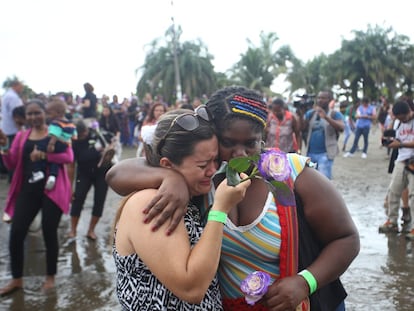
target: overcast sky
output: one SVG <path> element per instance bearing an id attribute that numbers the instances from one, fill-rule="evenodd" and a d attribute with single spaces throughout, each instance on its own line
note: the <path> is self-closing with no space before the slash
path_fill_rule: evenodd
<path id="1" fill-rule="evenodd" d="M 410 1 L 360 0 L 337 1 L 321 0 L 278 1 L 272 0 L 211 0 L 207 1 L 189 0 L 174 0 L 172 7 L 171 0 L 14 0 L 0 1 L 0 83 L 13 76 L 20 78 L 36 92 L 53 93 L 60 91 L 69 91 L 83 96 L 83 83 L 89 82 L 93 85 L 98 96 L 117 94 L 120 98 L 127 97 L 134 91 L 139 78 L 136 74 L 136 69 L 143 65 L 145 58 L 145 46 L 156 38 L 162 37 L 171 24 L 171 15 L 175 16 L 176 25 L 181 25 L 183 32 L 181 41 L 201 39 L 215 58 L 213 62 L 216 71 L 225 71 L 238 61 L 247 48 L 246 38 L 257 44 L 260 32 L 274 32 L 280 37 L 276 47 L 289 43 L 296 56 L 305 61 L 323 52 L 329 54 L 340 48 L 341 40 L 351 38 L 351 30 L 367 31 L 367 24 L 393 28 L 398 34 L 407 35 L 413 44 L 414 30 Z"/>

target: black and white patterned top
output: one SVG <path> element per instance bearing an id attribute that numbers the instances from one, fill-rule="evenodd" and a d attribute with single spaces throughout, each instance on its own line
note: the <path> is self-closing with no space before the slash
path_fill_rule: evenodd
<path id="1" fill-rule="evenodd" d="M 120 303 L 124 310 L 156 311 L 178 310 L 185 311 L 190 310 L 195 311 L 200 310 L 212 310 L 213 311 L 222 310 L 221 296 L 219 288 L 217 276 L 215 276 L 201 304 L 192 304 L 179 299 L 160 282 L 143 262 L 137 254 L 133 254 L 125 256 L 120 256 L 114 245 L 113 250 L 113 254 L 117 270 L 117 295 Z M 197 207 L 193 205 L 189 205 L 184 220 L 189 235 L 191 246 L 194 246 L 200 238 L 203 228 L 199 211 Z"/>

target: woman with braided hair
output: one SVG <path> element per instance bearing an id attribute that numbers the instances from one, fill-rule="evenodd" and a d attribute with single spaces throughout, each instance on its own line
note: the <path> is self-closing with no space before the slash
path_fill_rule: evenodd
<path id="1" fill-rule="evenodd" d="M 340 194 L 330 181 L 313 168 L 308 167 L 309 159 L 296 154 L 286 154 L 291 172 L 289 180 L 295 194 L 296 204 L 284 205 L 270 192 L 267 184 L 261 179 L 253 179 L 244 199 L 230 211 L 225 225 L 218 273 L 223 299 L 224 310 L 309 310 L 309 302 L 312 310 L 344 310 L 346 293 L 339 279 L 340 275 L 347 269 L 359 251 L 359 235 L 345 204 Z M 252 90 L 235 86 L 222 89 L 213 94 L 206 105 L 218 134 L 219 142 L 219 156 L 221 161 L 228 161 L 234 158 L 257 154 L 261 152 L 262 139 L 267 117 L 267 109 L 261 95 Z M 146 223 L 150 223 L 154 231 L 168 219 L 169 223 L 167 234 L 174 230 L 185 211 L 184 207 L 188 201 L 188 194 L 184 187 L 182 177 L 158 168 L 151 168 L 139 159 L 129 159 L 121 162 L 112 168 L 107 175 L 108 184 L 118 193 L 124 195 L 136 190 L 152 187 L 159 187 L 158 194 L 148 205 Z M 248 275 L 257 270 L 270 274 L 271 283 L 266 294 L 252 307 L 247 304 L 240 288 L 241 281 Z M 214 179 L 215 184 L 220 182 L 225 176 L 216 175 Z"/>

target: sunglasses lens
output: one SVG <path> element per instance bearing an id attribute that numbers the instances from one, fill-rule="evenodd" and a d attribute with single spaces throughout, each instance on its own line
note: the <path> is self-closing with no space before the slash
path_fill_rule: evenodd
<path id="1" fill-rule="evenodd" d="M 196 116 L 191 114 L 185 114 L 176 119 L 176 123 L 182 128 L 187 131 L 192 131 L 198 127 L 199 123 L 199 122 Z"/>
<path id="2" fill-rule="evenodd" d="M 199 106 L 195 111 L 196 114 L 200 117 L 206 121 L 210 121 L 209 113 L 208 112 L 206 107 L 204 106 Z"/>

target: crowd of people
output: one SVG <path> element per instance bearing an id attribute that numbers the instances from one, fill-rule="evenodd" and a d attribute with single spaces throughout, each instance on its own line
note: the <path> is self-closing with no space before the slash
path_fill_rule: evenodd
<path id="1" fill-rule="evenodd" d="M 180 310 L 309 310 L 345 310 L 346 292 L 339 279 L 359 252 L 358 232 L 342 198 L 331 182 L 334 159 L 340 152 L 338 137 L 344 132 L 343 157 L 352 157 L 359 149 L 359 138 L 363 135 L 364 141 L 361 157 L 367 159 L 369 130 L 378 125 L 384 134 L 396 118 L 404 125 L 395 127 L 396 134 L 386 148 L 400 150 L 387 196 L 389 210 L 387 222 L 380 227 L 380 232 L 396 232 L 399 202 L 405 188 L 411 194 L 412 178 L 405 173 L 414 167 L 414 153 L 414 133 L 406 134 L 413 115 L 398 103 L 394 105 L 379 105 L 366 98 L 354 102 L 337 104 L 331 90 L 320 90 L 313 105 L 294 107 L 281 98 L 267 98 L 253 90 L 235 86 L 221 89 L 211 95 L 169 105 L 159 96 L 146 95 L 141 100 L 134 95 L 119 102 L 118 95 L 97 97 L 91 84 L 85 82 L 83 98 L 62 93 L 23 102 L 20 96 L 23 86 L 20 81 L 13 81 L 1 100 L 2 128 L 0 132 L 1 166 L 8 175 L 10 186 L 2 221 L 10 223 L 9 247 L 12 280 L 0 289 L 1 297 L 23 288 L 24 242 L 31 224 L 37 214 L 41 213 L 43 235 L 46 247 L 46 277 L 42 289 L 47 290 L 54 287 L 59 246 L 57 230 L 62 214 L 70 214 L 71 224 L 67 239 L 76 239 L 79 220 L 89 191 L 94 188 L 92 214 L 85 236 L 93 242 L 98 238 L 95 231 L 104 209 L 108 187 L 126 197 L 115 219 L 113 254 L 117 272 L 117 295 L 124 309 L 149 309 L 155 305 L 173 310 L 178 305 Z M 261 179 L 253 179 L 234 187 L 229 186 L 218 169 L 220 163 L 227 163 L 234 158 L 256 155 L 266 150 L 279 150 L 286 156 L 286 165 L 290 173 L 284 184 L 295 195 L 290 202 L 282 201 Z M 269 289 L 252 308 L 248 306 L 239 286 L 244 278 L 257 270 L 268 273 L 270 280 Z M 409 206 L 404 207 L 407 238 L 414 239 Z M 136 148 L 136 158 L 121 160 L 122 148 Z M 174 258 L 174 269 L 164 267 L 163 258 Z M 353 132 L 354 140 L 350 151 L 345 147 Z M 147 237 L 143 239 L 132 238 L 137 235 Z"/>
<path id="2" fill-rule="evenodd" d="M 217 91 L 211 96 L 204 107 L 178 116 L 161 128 L 157 127 L 145 162 L 135 159 L 127 159 L 112 167 L 107 175 L 107 180 L 113 189 L 123 195 L 147 193 L 149 187 L 160 186 L 159 194 L 151 190 L 151 197 L 140 203 L 140 210 L 144 215 L 136 216 L 136 220 L 151 225 L 138 229 L 145 234 L 160 229 L 157 235 L 179 236 L 183 215 L 189 214 L 188 201 L 196 205 L 200 214 L 203 226 L 212 226 L 211 222 L 222 223 L 223 234 L 218 275 L 223 310 L 309 310 L 309 305 L 318 310 L 344 310 L 346 293 L 339 278 L 359 252 L 359 239 L 357 230 L 341 197 L 330 181 L 312 167 L 310 158 L 293 153 L 286 154 L 286 167 L 290 172 L 285 185 L 296 195 L 289 201 L 284 201 L 272 192 L 262 179 L 252 179 L 243 199 L 227 213 L 218 217 L 210 216 L 215 201 L 213 196 L 195 196 L 187 190 L 189 182 L 185 175 L 174 172 L 180 163 L 176 156 L 177 164 L 164 166 L 162 162 L 169 163 L 174 156 L 170 144 L 182 144 L 185 139 L 175 131 L 191 132 L 198 128 L 205 110 L 217 134 L 218 144 L 218 160 L 227 162 L 234 158 L 249 156 L 259 153 L 264 146 L 263 135 L 268 118 L 268 107 L 260 94 L 244 87 L 228 87 Z M 180 278 L 165 277 L 160 285 L 145 281 L 143 274 L 158 277 L 161 273 L 146 254 L 147 239 L 134 242 L 128 247 L 115 239 L 114 256 L 118 262 L 120 250 L 130 261 L 118 265 L 118 296 L 121 302 L 125 302 L 125 274 L 136 281 L 134 288 L 128 287 L 129 297 L 128 303 L 135 304 L 155 297 L 164 297 L 157 302 L 161 304 L 173 295 L 175 304 L 186 298 L 180 295 L 179 287 L 185 284 Z M 257 270 L 268 273 L 270 277 L 269 289 L 254 306 L 249 306 L 239 286 L 244 278 Z M 193 181 L 192 186 L 209 185 L 211 178 L 213 191 L 225 177 L 221 173 L 215 176 L 205 172 L 203 181 Z M 193 164 L 198 166 L 198 170 L 204 170 L 211 159 L 207 153 L 202 153 L 203 158 Z M 168 250 L 156 249 L 157 254 L 163 252 L 164 256 L 177 256 L 180 248 L 174 247 Z M 125 232 L 127 226 L 121 216 L 115 231 Z M 131 205 L 138 203 L 130 197 L 125 205 L 131 218 Z M 195 269 L 188 269 L 186 279 L 194 278 Z M 210 310 L 217 300 L 211 300 L 208 306 Z M 327 94 L 323 93 L 320 97 L 325 103 Z M 163 286 L 167 288 L 162 295 L 158 293 Z M 143 310 L 150 309 L 149 305 L 140 305 Z M 161 215 L 155 219 L 152 218 L 162 211 Z M 195 219 L 200 221 L 200 217 L 192 214 Z"/>

